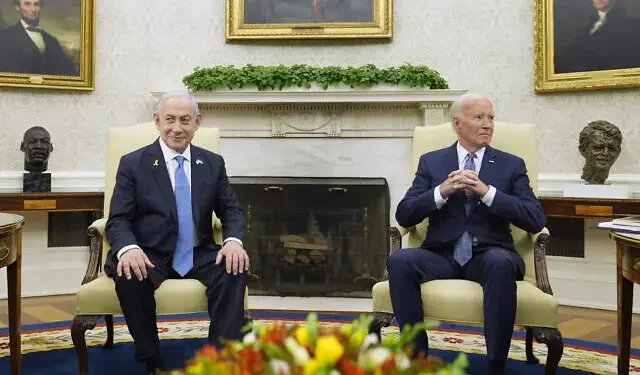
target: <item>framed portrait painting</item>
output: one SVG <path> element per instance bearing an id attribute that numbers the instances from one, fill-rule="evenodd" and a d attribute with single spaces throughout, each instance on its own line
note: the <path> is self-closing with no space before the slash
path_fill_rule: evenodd
<path id="1" fill-rule="evenodd" d="M 640 0 L 536 0 L 535 27 L 535 92 L 576 91 L 619 88 L 640 87 Z"/>
<path id="2" fill-rule="evenodd" d="M 94 0 L 0 0 L 0 86 L 74 90 L 95 90 L 94 66 L 95 14 Z"/>
<path id="3" fill-rule="evenodd" d="M 314 39 L 392 39 L 393 27 L 393 0 L 226 0 L 226 41 L 253 40 Z"/>

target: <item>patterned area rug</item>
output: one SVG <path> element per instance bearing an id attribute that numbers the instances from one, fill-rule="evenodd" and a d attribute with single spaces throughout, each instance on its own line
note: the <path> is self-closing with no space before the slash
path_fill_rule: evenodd
<path id="1" fill-rule="evenodd" d="M 47 374 L 66 374 L 77 371 L 77 365 L 69 330 L 70 322 L 55 323 L 24 327 L 22 341 L 24 375 Z M 560 365 L 563 369 L 562 374 L 615 374 L 617 367 L 616 347 L 610 345 L 566 339 L 564 353 Z M 429 331 L 430 347 L 436 355 L 453 358 L 460 352 L 470 354 L 472 367 L 474 363 L 473 357 L 478 357 L 479 364 L 483 362 L 482 357 L 486 352 L 482 328 L 457 325 L 444 324 Z M 160 337 L 163 342 L 163 351 L 177 352 L 176 346 L 183 342 L 190 342 L 190 347 L 183 352 L 184 358 L 173 366 L 178 367 L 196 350 L 203 344 L 208 332 L 208 318 L 202 314 L 164 317 L 159 320 L 159 329 Z M 91 331 L 86 332 L 87 342 L 90 347 L 90 369 L 103 366 L 95 361 L 112 363 L 121 361 L 123 366 L 132 360 L 134 350 L 128 330 L 121 319 L 116 318 L 115 333 L 116 349 L 106 350 L 100 347 L 104 342 L 106 335 L 105 327 L 101 324 Z M 520 373 L 543 373 L 543 365 L 526 365 L 525 360 L 525 345 L 523 332 L 516 332 L 511 345 L 509 367 Z M 258 311 L 251 313 L 256 321 L 283 321 L 294 324 L 305 319 L 305 313 L 295 313 Z M 9 373 L 9 360 L 8 329 L 0 329 L 0 373 Z M 339 313 L 329 314 L 318 314 L 322 324 L 329 326 L 352 321 L 356 315 Z M 633 350 L 630 374 L 640 374 L 640 352 Z M 546 358 L 546 346 L 534 343 L 535 354 L 543 363 Z M 383 329 L 383 334 L 395 334 L 398 330 L 397 325 Z M 111 357 L 118 355 L 117 360 L 107 359 L 107 355 Z M 44 365 L 44 372 L 41 365 L 35 366 L 35 362 Z M 471 370 L 472 374 L 483 373 Z"/>

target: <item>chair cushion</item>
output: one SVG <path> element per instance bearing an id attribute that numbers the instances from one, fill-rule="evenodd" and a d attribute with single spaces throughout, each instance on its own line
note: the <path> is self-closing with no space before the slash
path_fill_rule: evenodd
<path id="1" fill-rule="evenodd" d="M 436 280 L 421 284 L 421 292 L 423 304 L 424 318 L 434 320 L 465 324 L 482 325 L 484 320 L 483 313 L 483 294 L 481 285 L 473 281 L 449 279 L 445 280 Z M 557 327 L 557 312 L 558 304 L 554 297 L 543 292 L 534 285 L 526 281 L 517 281 L 517 308 L 515 325 L 543 327 Z M 388 281 L 376 283 L 372 289 L 373 297 L 373 312 L 380 312 L 393 313 Z"/>
<path id="2" fill-rule="evenodd" d="M 170 279 L 163 282 L 155 294 L 157 315 L 207 312 L 207 298 L 205 294 L 206 287 L 196 279 Z M 115 289 L 115 283 L 112 278 L 103 274 L 96 279 L 81 286 L 77 294 L 76 309 L 76 315 L 123 315 Z M 246 310 L 248 303 L 248 292 L 245 288 L 244 306 Z"/>

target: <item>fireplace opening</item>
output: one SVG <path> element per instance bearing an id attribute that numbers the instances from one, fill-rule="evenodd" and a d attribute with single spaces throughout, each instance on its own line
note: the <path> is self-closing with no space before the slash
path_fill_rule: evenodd
<path id="1" fill-rule="evenodd" d="M 245 244 L 251 263 L 248 280 L 249 292 L 255 295 L 300 296 L 333 296 L 370 297 L 373 284 L 380 280 L 384 273 L 389 252 L 390 199 L 387 181 L 383 178 L 319 178 L 297 177 L 230 177 L 230 182 L 239 201 L 243 206 L 247 220 L 247 233 Z"/>

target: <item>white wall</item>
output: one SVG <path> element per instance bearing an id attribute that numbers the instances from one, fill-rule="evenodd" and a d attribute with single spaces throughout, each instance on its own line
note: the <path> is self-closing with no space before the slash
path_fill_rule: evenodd
<path id="1" fill-rule="evenodd" d="M 22 156 L 19 146 L 24 130 L 33 125 L 43 125 L 50 130 L 55 149 L 50 160 L 50 172 L 93 173 L 103 171 L 106 127 L 148 121 L 151 117 L 151 92 L 182 87 L 181 78 L 197 66 L 260 64 L 356 65 L 373 63 L 381 67 L 410 63 L 427 65 L 439 71 L 454 88 L 483 92 L 494 98 L 499 119 L 516 122 L 532 122 L 537 124 L 540 147 L 539 171 L 552 181 L 556 175 L 581 173 L 582 159 L 577 150 L 578 131 L 590 121 L 597 119 L 609 120 L 621 128 L 624 138 L 622 154 L 612 169 L 612 176 L 636 174 L 640 156 L 631 145 L 640 141 L 640 131 L 635 121 L 640 113 L 640 94 L 635 90 L 535 95 L 533 89 L 533 3 L 502 0 L 483 3 L 472 0 L 440 1 L 395 1 L 395 36 L 392 43 L 274 44 L 224 44 L 224 1 L 196 0 L 186 3 L 167 0 L 97 1 L 96 92 L 82 93 L 0 88 L 0 173 L 22 170 Z M 552 261 L 551 274 L 555 289 L 567 302 L 613 307 L 615 288 L 611 259 L 612 245 L 599 234 L 589 233 L 586 265 L 562 259 Z M 83 271 L 74 266 L 85 261 L 87 255 L 80 249 L 48 250 L 42 237 L 46 232 L 46 215 L 32 214 L 25 230 L 25 274 L 23 278 L 26 294 L 48 293 L 52 289 L 67 291 L 68 287 L 43 280 L 48 271 L 59 269 L 59 274 L 79 284 Z M 602 288 L 602 298 L 593 292 L 593 281 Z M 230 162 L 229 174 L 238 174 L 234 162 Z M 26 256 L 37 252 L 48 254 L 41 257 Z M 0 281 L 0 293 L 4 292 L 4 281 Z"/>

